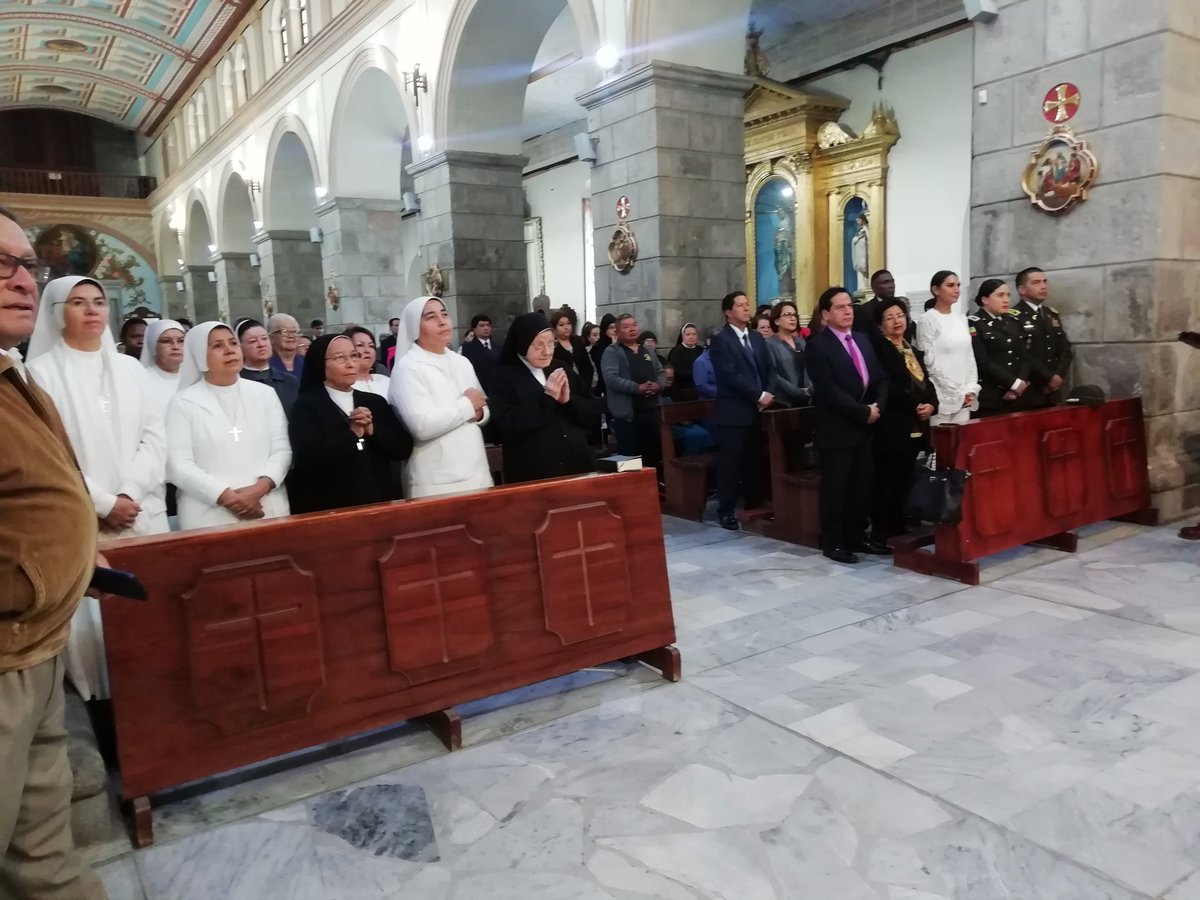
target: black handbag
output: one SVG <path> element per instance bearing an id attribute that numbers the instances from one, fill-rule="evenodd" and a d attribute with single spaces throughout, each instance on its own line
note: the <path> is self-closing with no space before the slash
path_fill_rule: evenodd
<path id="1" fill-rule="evenodd" d="M 936 461 L 932 453 L 926 461 L 917 463 L 911 488 L 905 506 L 905 517 L 938 524 L 954 524 L 962 521 L 962 508 L 966 482 L 970 475 L 968 471 L 956 469 L 935 469 Z"/>

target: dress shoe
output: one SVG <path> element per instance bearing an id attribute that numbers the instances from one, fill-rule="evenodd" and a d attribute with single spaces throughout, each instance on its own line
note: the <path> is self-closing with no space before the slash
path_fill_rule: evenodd
<path id="1" fill-rule="evenodd" d="M 1186 540 L 1200 540 L 1200 522 L 1196 525 L 1190 526 L 1186 526 L 1180 529 L 1179 533 L 1179 537 Z"/>
<path id="2" fill-rule="evenodd" d="M 853 553 L 847 550 L 838 548 L 823 551 L 823 555 L 835 562 L 846 564 L 855 564 L 859 562 L 859 557 Z"/>
<path id="3" fill-rule="evenodd" d="M 853 550 L 858 553 L 862 553 L 872 555 L 891 555 L 892 551 L 886 544 L 872 539 L 868 539 L 854 546 Z"/>
<path id="4" fill-rule="evenodd" d="M 731 531 L 740 531 L 740 526 L 738 520 L 734 515 L 725 515 L 719 517 L 719 522 L 722 528 Z"/>

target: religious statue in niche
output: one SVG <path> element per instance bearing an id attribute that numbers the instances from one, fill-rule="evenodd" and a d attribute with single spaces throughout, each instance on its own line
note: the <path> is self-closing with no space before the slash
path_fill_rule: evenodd
<path id="1" fill-rule="evenodd" d="M 631 228 L 626 224 L 620 224 L 615 230 L 608 246 L 608 255 L 611 265 L 618 273 L 625 274 L 632 270 L 638 258 L 638 247 L 636 238 Z"/>
<path id="2" fill-rule="evenodd" d="M 1031 155 L 1022 175 L 1022 188 L 1034 206 L 1052 215 L 1065 213 L 1077 202 L 1085 200 L 1098 175 L 1099 163 L 1085 141 L 1075 137 L 1067 123 L 1077 113 L 1081 100 L 1078 88 L 1069 83 L 1062 83 L 1050 89 L 1043 100 L 1043 115 L 1052 126 L 1050 134 Z"/>
<path id="3" fill-rule="evenodd" d="M 423 273 L 423 280 L 426 292 L 430 296 L 442 298 L 445 288 L 445 281 L 444 274 L 438 265 L 435 263 Z"/>
<path id="4" fill-rule="evenodd" d="M 755 218 L 755 297 L 759 303 L 774 303 L 780 300 L 793 300 L 797 291 L 795 238 L 796 228 L 795 190 L 785 178 L 776 176 L 764 182 L 755 199 L 753 214 Z"/>
<path id="5" fill-rule="evenodd" d="M 869 286 L 869 212 L 865 201 L 860 197 L 852 197 L 847 203 L 844 209 L 844 257 L 843 261 L 844 285 L 852 295 L 864 294 Z"/>
<path id="6" fill-rule="evenodd" d="M 744 63 L 744 74 L 751 77 L 767 77 L 770 70 L 769 60 L 760 45 L 760 40 L 763 34 L 763 30 L 756 30 L 754 23 L 751 20 L 746 37 L 746 47 Z"/>

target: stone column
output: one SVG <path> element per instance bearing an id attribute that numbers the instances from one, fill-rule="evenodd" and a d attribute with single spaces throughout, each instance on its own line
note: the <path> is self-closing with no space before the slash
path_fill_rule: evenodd
<path id="1" fill-rule="evenodd" d="M 1016 0 L 1005 5 L 995 23 L 975 26 L 975 89 L 988 92 L 974 107 L 971 230 L 971 265 L 973 277 L 1007 277 L 1027 266 L 1038 265 L 1048 271 L 1051 288 L 1049 304 L 1059 310 L 1075 349 L 1074 384 L 1100 384 L 1112 397 L 1141 392 L 1146 413 L 1152 489 L 1164 518 L 1175 518 L 1200 504 L 1200 353 L 1175 341 L 1180 330 L 1200 328 L 1200 232 L 1192 225 L 1200 202 L 1200 169 L 1196 162 L 1196 132 L 1200 111 L 1195 82 L 1200 66 L 1200 21 L 1195 14 L 1195 0 L 1115 1 L 1099 3 Z M 1050 131 L 1041 109 L 1044 93 L 1061 81 L 1078 85 L 1082 103 L 1070 124 L 1076 136 L 1085 139 L 1100 161 L 1099 177 L 1087 200 L 1062 216 L 1051 217 L 1034 208 L 1020 187 L 1021 174 L 1031 152 Z"/>
<path id="2" fill-rule="evenodd" d="M 222 320 L 223 318 L 218 298 L 217 284 L 209 278 L 214 272 L 214 267 L 210 265 L 186 265 L 184 269 L 184 281 L 190 306 L 194 313 L 193 321 L 197 324 L 205 321 Z"/>
<path id="3" fill-rule="evenodd" d="M 588 111 L 588 133 L 597 140 L 597 160 L 592 176 L 596 287 L 598 314 L 632 312 L 643 327 L 656 331 L 662 345 L 669 345 L 685 320 L 715 326 L 722 321 L 718 301 L 731 290 L 745 288 L 745 216 L 744 95 L 751 83 L 748 78 L 668 63 L 651 61 L 578 97 Z M 620 274 L 609 265 L 608 248 L 618 223 L 617 202 L 623 195 L 630 199 L 629 225 L 638 241 L 639 257 L 631 272 Z"/>
<path id="4" fill-rule="evenodd" d="M 264 306 L 270 305 L 274 312 L 286 313 L 295 317 L 303 330 L 307 330 L 310 321 L 315 318 L 326 319 L 326 312 L 324 299 L 325 287 L 321 264 L 321 245 L 313 242 L 309 232 L 277 230 L 257 234 L 253 237 L 260 259 L 259 276 Z"/>
<path id="5" fill-rule="evenodd" d="M 163 317 L 171 319 L 188 318 L 195 322 L 194 310 L 187 292 L 183 276 L 160 276 L 159 281 L 161 295 L 163 299 Z"/>
<path id="6" fill-rule="evenodd" d="M 525 157 L 458 151 L 448 151 L 410 166 L 422 207 L 419 229 L 420 243 L 426 264 L 438 264 L 445 276 L 444 299 L 460 336 L 474 314 L 487 313 L 502 333 L 513 317 L 528 310 L 528 279 L 524 238 L 524 194 L 522 173 Z"/>
<path id="7" fill-rule="evenodd" d="M 239 319 L 247 317 L 258 319 L 262 318 L 262 300 L 258 269 L 251 265 L 250 253 L 223 252 L 213 257 L 220 303 L 229 315 L 231 324 Z"/>
<path id="8" fill-rule="evenodd" d="M 388 319 L 399 314 L 407 300 L 404 246 L 404 239 L 409 227 L 405 222 L 400 201 L 347 198 L 335 198 L 317 209 L 323 236 L 321 247 L 322 262 L 326 284 L 336 284 L 340 300 L 337 311 L 327 306 L 325 319 L 328 325 L 360 324 L 375 333 L 386 332 Z"/>

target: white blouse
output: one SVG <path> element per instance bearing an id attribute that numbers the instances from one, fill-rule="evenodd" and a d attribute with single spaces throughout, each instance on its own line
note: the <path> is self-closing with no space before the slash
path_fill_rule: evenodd
<path id="1" fill-rule="evenodd" d="M 390 381 L 390 377 L 376 373 L 372 373 L 367 378 L 354 382 L 353 389 L 359 391 L 373 393 L 386 399 L 389 395 Z"/>
<path id="2" fill-rule="evenodd" d="M 975 394 L 976 400 L 969 409 L 978 410 L 978 395 L 980 388 L 970 332 L 966 318 L 955 313 L 944 314 L 932 307 L 916 321 L 916 347 L 923 353 L 925 365 L 938 396 L 938 414 L 949 417 L 962 410 L 966 394 Z"/>

